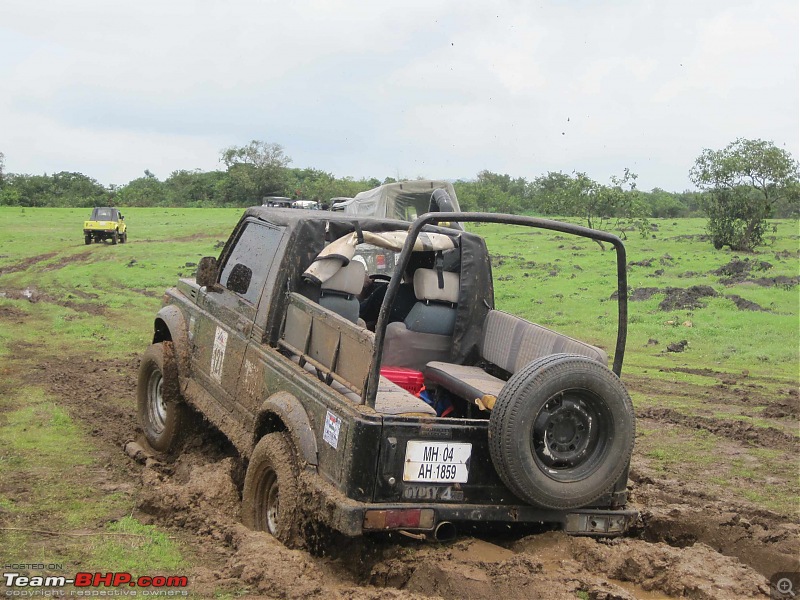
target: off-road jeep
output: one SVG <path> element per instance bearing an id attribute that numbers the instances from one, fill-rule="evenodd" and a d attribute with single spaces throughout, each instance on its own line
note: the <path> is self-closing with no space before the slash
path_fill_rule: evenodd
<path id="1" fill-rule="evenodd" d="M 252 528 L 266 530 L 289 545 L 299 543 L 309 517 L 347 535 L 396 530 L 437 539 L 452 538 L 463 523 L 546 524 L 578 535 L 619 535 L 636 517 L 635 511 L 625 509 L 628 468 L 634 440 L 634 417 L 630 398 L 620 380 L 626 336 L 627 293 L 625 248 L 617 236 L 570 224 L 520 216 L 473 213 L 427 213 L 411 223 L 317 211 L 291 211 L 254 206 L 246 211 L 218 258 L 201 259 L 196 280 L 182 279 L 167 294 L 155 321 L 153 343 L 143 356 L 138 379 L 138 414 L 145 437 L 154 450 L 173 451 L 186 424 L 186 403 L 198 410 L 233 443 L 246 466 L 242 495 L 242 521 Z M 482 236 L 433 224 L 444 221 L 516 224 L 601 240 L 616 248 L 619 322 L 612 371 L 605 351 L 495 309 L 490 258 Z M 354 259 L 363 243 L 400 252 L 390 281 L 366 282 L 364 263 Z M 382 300 L 374 327 L 366 328 L 362 309 L 377 295 Z M 372 295 L 364 298 L 364 283 L 371 283 Z"/>
<path id="2" fill-rule="evenodd" d="M 127 227 L 124 221 L 124 218 L 117 208 L 111 207 L 97 207 L 93 209 L 90 220 L 84 221 L 83 229 L 85 245 L 90 245 L 92 241 L 99 242 L 106 240 L 111 240 L 112 244 L 123 243 L 127 242 Z"/>

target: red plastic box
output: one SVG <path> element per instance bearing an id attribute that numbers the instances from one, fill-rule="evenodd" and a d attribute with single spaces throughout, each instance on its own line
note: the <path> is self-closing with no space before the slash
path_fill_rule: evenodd
<path id="1" fill-rule="evenodd" d="M 412 394 L 418 395 L 423 386 L 423 373 L 419 371 L 407 368 L 389 366 L 385 366 L 380 368 L 380 374 L 399 386 L 403 388 Z"/>

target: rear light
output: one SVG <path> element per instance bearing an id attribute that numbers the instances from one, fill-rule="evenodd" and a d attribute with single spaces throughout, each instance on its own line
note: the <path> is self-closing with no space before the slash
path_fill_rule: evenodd
<path id="1" fill-rule="evenodd" d="M 368 510 L 365 512 L 363 529 L 376 530 L 410 528 L 415 529 L 432 529 L 434 525 L 434 509 L 401 509 L 399 510 Z"/>

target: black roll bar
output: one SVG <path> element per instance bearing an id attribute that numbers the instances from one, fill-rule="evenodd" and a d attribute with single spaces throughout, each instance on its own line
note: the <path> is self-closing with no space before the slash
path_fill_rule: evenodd
<path id="1" fill-rule="evenodd" d="M 375 328 L 375 350 L 364 390 L 362 402 L 374 409 L 379 380 L 385 335 L 390 312 L 402 281 L 402 276 L 408 265 L 414 244 L 419 234 L 427 224 L 443 222 L 479 222 L 518 225 L 539 228 L 587 238 L 612 244 L 616 252 L 617 265 L 618 333 L 612 370 L 617 376 L 621 376 L 627 333 L 627 265 L 626 252 L 622 240 L 614 234 L 568 223 L 539 218 L 497 213 L 425 213 L 411 223 L 408 235 L 396 264 L 392 278 L 388 285 Z"/>

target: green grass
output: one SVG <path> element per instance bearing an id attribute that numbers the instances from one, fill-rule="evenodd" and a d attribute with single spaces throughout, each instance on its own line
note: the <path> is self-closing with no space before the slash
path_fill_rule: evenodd
<path id="1" fill-rule="evenodd" d="M 182 276 L 190 276 L 201 256 L 220 254 L 219 243 L 226 240 L 243 209 L 124 209 L 130 233 L 128 244 L 84 244 L 81 228 L 89 210 L 0 208 L 0 385 L 5 379 L 4 363 L 12 360 L 35 367 L 37 357 L 82 354 L 108 360 L 143 352 L 151 338 L 153 318 L 161 304 L 161 295 Z M 661 293 L 644 302 L 629 302 L 630 324 L 623 378 L 631 389 L 636 408 L 669 407 L 683 414 L 745 420 L 759 427 L 776 426 L 775 421 L 759 417 L 764 405 L 798 383 L 800 297 L 797 290 L 744 284 L 726 286 L 709 272 L 731 261 L 735 254 L 716 250 L 696 236 L 703 234 L 704 220 L 654 220 L 659 228 L 646 240 L 631 232 L 626 244 L 629 263 L 653 258 L 652 266 L 632 266 L 628 272 L 630 288 L 711 285 L 718 294 L 735 294 L 766 307 L 768 312 L 741 311 L 726 297 L 710 298 L 703 309 L 660 311 Z M 84 528 L 145 537 L 115 536 L 69 539 L 54 546 L 25 531 L 0 531 L 0 554 L 44 562 L 62 561 L 107 570 L 174 569 L 190 551 L 127 517 L 135 504 L 126 493 L 98 494 L 84 482 L 97 476 L 100 457 L 80 423 L 73 422 L 66 407 L 41 389 L 15 378 L 12 393 L 0 394 L 0 481 L 30 481 L 27 494 L 10 494 L 0 487 L 0 514 L 6 525 L 29 528 L 43 518 L 50 528 L 66 532 Z M 616 288 L 615 253 L 584 239 L 486 225 L 475 227 L 503 262 L 494 266 L 497 307 L 614 352 L 617 305 L 610 297 Z M 722 492 L 789 515 L 797 510 L 797 458 L 775 449 L 743 448 L 733 460 L 716 452 L 731 441 L 698 430 L 674 426 L 640 431 L 636 450 L 657 472 L 709 482 Z M 768 276 L 796 277 L 799 270 L 797 221 L 777 221 L 773 240 L 747 259 L 772 263 Z M 720 405 L 714 398 L 720 378 L 675 370 L 709 368 L 720 374 L 749 375 L 738 385 L 756 384 L 763 400 L 736 414 L 741 405 Z M 665 353 L 667 343 L 688 340 L 685 353 Z M 26 288 L 37 292 L 33 303 L 18 294 Z"/>
<path id="2" fill-rule="evenodd" d="M 164 290 L 174 285 L 179 277 L 192 276 L 194 266 L 202 256 L 219 254 L 218 244 L 226 240 L 233 226 L 241 216 L 243 209 L 129 209 L 124 212 L 129 228 L 129 243 L 113 246 L 108 243 L 84 245 L 81 228 L 88 211 L 81 209 L 38 209 L 0 208 L 0 292 L 6 294 L 0 303 L 31 314 L 35 318 L 19 327 L 11 326 L 15 333 L 0 330 L 0 355 L 8 353 L 8 344 L 13 340 L 26 340 L 44 344 L 55 352 L 74 345 L 115 357 L 145 347 L 151 335 L 152 320 L 159 307 Z M 35 304 L 25 299 L 9 299 L 26 289 L 35 291 Z M 52 254 L 14 272 L 3 272 L 9 269 L 16 269 L 25 261 Z"/>
<path id="3" fill-rule="evenodd" d="M 109 570 L 109 560 L 125 557 L 125 549 L 115 549 L 115 544 L 123 546 L 141 562 L 142 571 L 152 568 L 170 569 L 182 559 L 174 544 L 152 529 L 144 529 L 145 541 L 132 544 L 128 537 L 123 543 L 90 537 L 72 536 L 73 532 L 97 528 L 100 524 L 117 519 L 133 509 L 133 499 L 126 494 L 102 492 L 101 484 L 108 479 L 82 427 L 71 419 L 67 411 L 40 388 L 24 386 L 12 397 L 3 400 L 0 416 L 0 480 L 17 490 L 24 488 L 27 493 L 0 496 L 0 508 L 4 530 L 0 530 L 0 558 L 26 557 L 29 562 L 88 564 Z M 34 530 L 52 531 L 54 535 L 62 534 L 57 545 L 40 543 L 41 535 Z M 130 519 L 124 518 L 108 527 L 111 532 L 121 532 L 133 526 Z"/>
<path id="4" fill-rule="evenodd" d="M 162 571 L 175 571 L 187 565 L 176 543 L 154 526 L 145 525 L 131 517 L 125 517 L 107 527 L 111 536 L 105 537 L 95 550 L 95 556 L 102 557 L 104 568 L 109 571 L 130 572 L 136 575 Z M 114 538 L 113 534 L 124 534 Z"/>
<path id="5" fill-rule="evenodd" d="M 798 221 L 774 221 L 777 232 L 753 256 L 714 250 L 710 243 L 697 238 L 704 233 L 704 219 L 655 219 L 658 230 L 645 240 L 633 232 L 625 243 L 628 263 L 652 259 L 652 266 L 629 266 L 628 287 L 687 288 L 694 285 L 710 285 L 720 296 L 705 299 L 706 307 L 689 310 L 661 311 L 658 306 L 665 294 L 656 294 L 647 301 L 629 301 L 629 326 L 625 371 L 637 374 L 648 369 L 688 365 L 732 372 L 750 371 L 794 383 L 798 382 L 800 297 L 797 288 L 763 287 L 750 283 L 724 286 L 712 272 L 735 258 L 769 262 L 772 269 L 754 272 L 754 277 L 798 276 Z M 616 255 L 611 247 L 604 252 L 593 241 L 566 235 L 535 232 L 519 228 L 510 232 L 501 226 L 484 225 L 473 228 L 486 238 L 491 251 L 504 257 L 501 264 L 494 264 L 496 303 L 498 307 L 602 347 L 613 354 L 617 322 L 617 304 L 609 298 L 616 289 Z M 737 295 L 760 305 L 769 312 L 740 311 L 726 295 Z M 665 353 L 667 344 L 685 339 L 689 344 L 686 353 Z M 646 346 L 649 339 L 659 340 L 657 345 Z M 692 328 L 681 325 L 690 320 Z"/>

